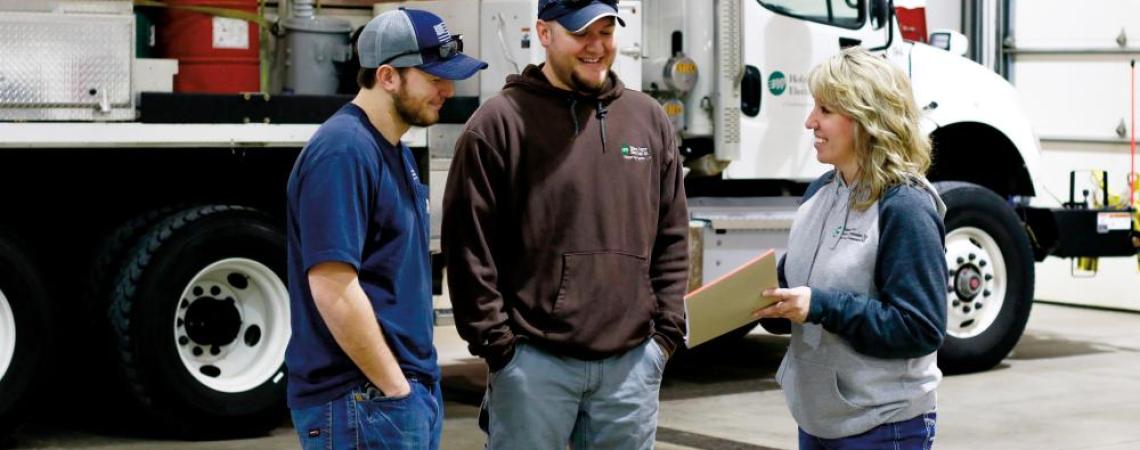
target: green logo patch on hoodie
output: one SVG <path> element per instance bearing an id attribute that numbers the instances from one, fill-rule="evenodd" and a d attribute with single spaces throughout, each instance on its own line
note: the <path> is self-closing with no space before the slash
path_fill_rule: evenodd
<path id="1" fill-rule="evenodd" d="M 621 147 L 621 155 L 628 160 L 645 161 L 651 158 L 649 150 L 647 147 L 637 147 L 626 144 Z"/>

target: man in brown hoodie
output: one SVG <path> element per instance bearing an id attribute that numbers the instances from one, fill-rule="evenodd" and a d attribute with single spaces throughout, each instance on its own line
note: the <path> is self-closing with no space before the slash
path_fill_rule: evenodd
<path id="1" fill-rule="evenodd" d="M 457 327 L 472 353 L 485 359 L 491 371 L 485 403 L 490 449 L 556 449 L 563 448 L 643 449 L 653 448 L 661 377 L 666 360 L 683 343 L 684 321 L 683 297 L 687 279 L 687 214 L 680 158 L 671 125 L 660 106 L 646 94 L 626 89 L 610 69 L 615 56 L 614 30 L 620 22 L 615 0 L 540 0 L 536 31 L 547 53 L 546 62 L 509 77 L 502 92 L 485 103 L 471 118 L 458 141 L 444 198 L 443 245 Z"/>

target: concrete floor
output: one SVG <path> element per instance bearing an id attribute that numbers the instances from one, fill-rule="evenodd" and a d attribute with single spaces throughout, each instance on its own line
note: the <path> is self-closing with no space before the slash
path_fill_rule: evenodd
<path id="1" fill-rule="evenodd" d="M 1037 303 L 1026 332 L 1013 354 L 997 368 L 984 373 L 946 378 L 939 390 L 939 429 L 936 444 L 939 449 L 1140 449 L 1140 314 L 1086 309 Z M 704 449 L 758 450 L 795 448 L 795 427 L 773 377 L 787 341 L 783 338 L 755 333 L 739 343 L 689 353 L 670 362 L 663 387 L 657 449 L 665 450 Z M 268 436 L 245 440 L 185 443 L 138 438 L 139 431 L 91 432 L 82 419 L 58 422 L 38 417 L 6 444 L 15 448 L 124 449 L 260 449 L 297 448 L 296 437 L 287 423 Z M 476 426 L 476 406 L 486 374 L 483 365 L 468 356 L 452 328 L 439 328 L 437 341 L 445 374 L 446 415 L 443 448 L 449 450 L 482 450 L 484 439 Z M 92 405 L 89 414 L 98 414 L 98 408 Z"/>

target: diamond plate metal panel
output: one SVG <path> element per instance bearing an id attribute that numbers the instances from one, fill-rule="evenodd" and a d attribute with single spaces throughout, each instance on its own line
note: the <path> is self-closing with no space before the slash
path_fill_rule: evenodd
<path id="1" fill-rule="evenodd" d="M 0 16 L 0 79 L 0 120 L 117 120 L 133 118 L 133 102 L 130 85 L 131 63 L 134 51 L 134 15 L 31 13 L 8 12 Z"/>
<path id="2" fill-rule="evenodd" d="M 0 0 L 0 12 L 42 12 L 65 13 L 88 13 L 111 14 L 131 14 L 133 10 L 132 0 Z"/>

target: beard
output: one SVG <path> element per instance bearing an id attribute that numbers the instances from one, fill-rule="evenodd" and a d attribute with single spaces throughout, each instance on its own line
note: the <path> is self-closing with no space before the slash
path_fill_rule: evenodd
<path id="1" fill-rule="evenodd" d="M 596 95 L 600 93 L 605 86 L 608 74 L 599 81 L 587 80 L 580 76 L 575 70 L 570 73 L 570 86 L 576 91 L 590 95 Z"/>
<path id="2" fill-rule="evenodd" d="M 400 88 L 394 95 L 394 103 L 395 109 L 401 120 L 410 125 L 420 127 L 426 127 L 435 124 L 439 118 L 438 112 L 432 110 L 426 101 L 408 95 L 402 80 Z"/>
<path id="3" fill-rule="evenodd" d="M 608 80 L 608 73 L 597 81 L 588 79 L 579 74 L 575 69 L 573 63 L 569 63 L 563 64 L 558 60 L 554 58 L 549 58 L 546 63 L 552 67 L 554 73 L 562 83 L 568 86 L 571 90 L 588 95 L 597 95 L 601 93 L 605 87 Z"/>

